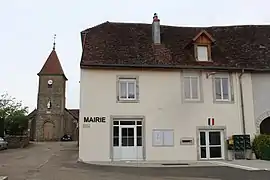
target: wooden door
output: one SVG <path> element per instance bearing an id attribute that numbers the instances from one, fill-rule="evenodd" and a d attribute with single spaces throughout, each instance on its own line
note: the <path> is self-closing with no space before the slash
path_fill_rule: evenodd
<path id="1" fill-rule="evenodd" d="M 54 132 L 54 125 L 52 123 L 48 122 L 44 124 L 44 140 L 47 141 L 53 140 Z"/>

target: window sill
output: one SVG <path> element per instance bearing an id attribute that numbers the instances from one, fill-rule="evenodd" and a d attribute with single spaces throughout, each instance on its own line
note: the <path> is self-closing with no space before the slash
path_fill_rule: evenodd
<path id="1" fill-rule="evenodd" d="M 183 103 L 203 103 L 203 100 L 200 99 L 196 100 L 191 100 L 185 99 L 184 98 Z"/>
<path id="2" fill-rule="evenodd" d="M 139 103 L 141 101 L 134 99 L 136 100 L 117 100 L 117 103 Z"/>
<path id="3" fill-rule="evenodd" d="M 206 60 L 202 60 L 196 59 L 197 62 L 203 62 L 201 63 L 208 62 L 210 63 L 214 61 L 211 59 Z"/>
<path id="4" fill-rule="evenodd" d="M 230 100 L 214 100 L 213 102 L 216 104 L 234 104 L 234 101 Z"/>

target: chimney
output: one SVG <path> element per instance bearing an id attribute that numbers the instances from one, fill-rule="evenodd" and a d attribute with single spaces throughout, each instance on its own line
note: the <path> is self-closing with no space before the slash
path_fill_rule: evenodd
<path id="1" fill-rule="evenodd" d="M 161 43 L 160 36 L 160 21 L 158 17 L 157 13 L 154 13 L 153 21 L 152 26 L 152 39 L 154 44 L 159 44 Z"/>

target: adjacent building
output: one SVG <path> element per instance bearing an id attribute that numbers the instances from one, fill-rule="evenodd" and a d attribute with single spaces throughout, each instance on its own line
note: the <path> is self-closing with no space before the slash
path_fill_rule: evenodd
<path id="1" fill-rule="evenodd" d="M 66 101 L 66 83 L 67 79 L 65 75 L 55 49 L 54 47 L 42 68 L 38 74 L 39 78 L 39 83 L 37 101 L 37 109 L 33 110 L 28 116 L 29 120 L 30 140 L 39 141 L 56 141 L 60 140 L 63 135 L 67 134 L 71 135 L 74 140 L 78 140 L 78 129 L 79 109 L 67 109 L 65 105 Z"/>
<path id="2" fill-rule="evenodd" d="M 261 122 L 270 115 L 270 104 L 265 102 L 270 96 L 266 94 L 270 89 L 270 84 L 265 84 L 269 76 L 270 56 L 268 50 L 270 46 L 268 41 L 270 37 L 270 26 L 234 26 L 212 27 L 181 27 L 160 25 L 160 20 L 155 13 L 152 24 L 126 23 L 106 22 L 85 30 L 81 32 L 82 45 L 83 49 L 81 61 L 80 97 L 79 140 L 79 160 L 86 162 L 132 160 L 153 161 L 176 160 L 203 160 L 226 159 L 228 154 L 226 140 L 234 134 L 248 134 L 252 137 L 260 131 Z"/>

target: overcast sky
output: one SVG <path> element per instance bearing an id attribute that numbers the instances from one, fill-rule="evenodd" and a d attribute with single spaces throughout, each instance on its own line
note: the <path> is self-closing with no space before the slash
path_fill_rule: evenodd
<path id="1" fill-rule="evenodd" d="M 247 24 L 270 24 L 270 2 L 266 0 L 206 0 L 202 1 L 198 0 L 111 0 L 12 0 L 5 1 L 1 0 L 0 5 L 0 62 L 1 66 L 0 77 L 0 93 L 8 92 L 12 96 L 21 101 L 31 110 L 36 107 L 38 83 L 38 77 L 37 75 L 52 49 L 53 39 L 53 34 L 57 34 L 56 43 L 56 50 L 64 70 L 68 79 L 66 98 L 68 108 L 79 108 L 79 84 L 80 72 L 79 63 L 81 55 L 80 32 L 85 29 L 96 25 L 106 21 L 123 22 L 131 22 L 152 23 L 153 12 L 157 12 L 162 24 L 182 26 L 201 26 L 224 25 Z"/>

